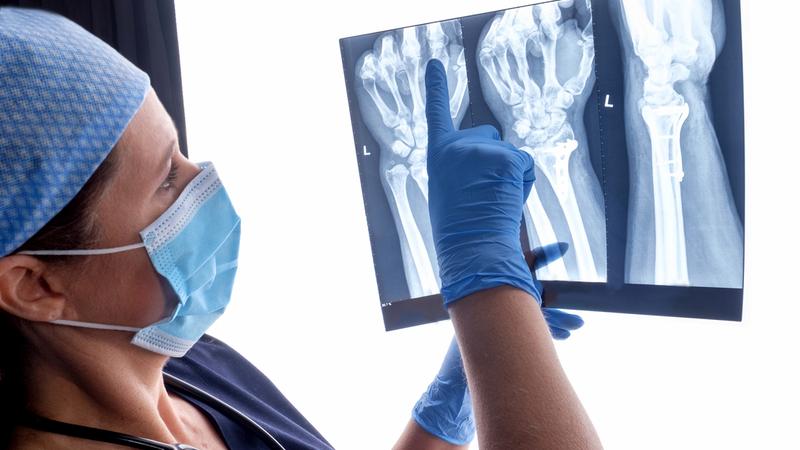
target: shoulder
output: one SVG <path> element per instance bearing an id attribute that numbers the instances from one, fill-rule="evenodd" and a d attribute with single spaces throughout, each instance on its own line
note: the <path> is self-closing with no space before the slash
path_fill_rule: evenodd
<path id="1" fill-rule="evenodd" d="M 222 341 L 205 334 L 183 358 L 172 358 L 163 371 L 205 391 L 241 411 L 266 428 L 276 432 L 280 441 L 290 443 L 292 448 L 329 448 L 329 445 L 313 426 L 291 403 L 267 377 L 244 357 Z"/>
<path id="2" fill-rule="evenodd" d="M 277 389 L 265 375 L 248 360 L 221 340 L 205 334 L 183 358 L 172 358 L 167 364 L 164 371 L 192 384 L 198 384 L 205 388 L 216 388 L 257 386 L 261 388 L 268 386 L 277 392 Z"/>
<path id="3" fill-rule="evenodd" d="M 201 337 L 198 341 L 187 353 L 183 358 L 171 358 L 166 367 L 175 366 L 180 366 L 183 362 L 188 364 L 209 361 L 237 361 L 249 364 L 245 358 L 221 340 L 206 334 Z"/>

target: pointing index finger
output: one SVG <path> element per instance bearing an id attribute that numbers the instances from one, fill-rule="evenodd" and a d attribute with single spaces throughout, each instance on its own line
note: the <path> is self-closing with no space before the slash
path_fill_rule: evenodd
<path id="1" fill-rule="evenodd" d="M 429 142 L 434 142 L 440 138 L 443 134 L 453 131 L 454 129 L 450 113 L 450 104 L 446 73 L 442 63 L 436 59 L 432 59 L 427 63 L 425 76 L 426 96 L 426 114 L 428 125 L 428 132 Z"/>

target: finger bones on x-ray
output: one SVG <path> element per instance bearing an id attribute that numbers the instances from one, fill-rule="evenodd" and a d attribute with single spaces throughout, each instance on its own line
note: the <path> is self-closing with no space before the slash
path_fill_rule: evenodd
<path id="1" fill-rule="evenodd" d="M 594 48 L 591 19 L 581 31 L 576 19 L 562 20 L 562 8 L 573 8 L 574 1 L 570 0 L 514 9 L 502 12 L 492 20 L 479 47 L 479 62 L 492 86 L 482 85 L 483 90 L 494 89 L 514 120 L 508 126 L 520 148 L 532 154 L 537 165 L 553 187 L 559 204 L 563 212 L 572 238 L 578 271 L 577 276 L 569 277 L 564 261 L 558 261 L 539 271 L 540 277 L 548 279 L 578 279 L 582 281 L 601 281 L 605 275 L 598 272 L 581 212 L 578 205 L 570 171 L 570 158 L 579 145 L 567 111 L 586 88 L 593 69 Z M 529 232 L 535 229 L 542 244 L 556 242 L 556 233 L 543 206 L 535 185 L 529 196 L 525 217 Z M 557 55 L 558 45 L 566 35 L 579 37 L 577 43 L 581 50 L 580 60 L 571 77 L 561 84 L 557 75 Z M 544 82 L 540 87 L 531 75 L 529 53 L 543 64 Z M 504 134 L 509 134 L 504 125 Z"/>
<path id="2" fill-rule="evenodd" d="M 681 130 L 690 112 L 689 106 L 675 88 L 675 84 L 688 79 L 693 71 L 705 72 L 699 76 L 705 80 L 713 62 L 713 39 L 711 43 L 711 51 L 698 52 L 700 41 L 694 37 L 700 34 L 710 34 L 710 29 L 692 29 L 696 22 L 694 14 L 705 8 L 711 9 L 711 2 L 694 0 L 665 1 L 661 0 L 622 0 L 620 4 L 626 29 L 629 34 L 635 54 L 642 62 L 646 72 L 642 87 L 643 93 L 638 105 L 650 138 L 654 203 L 655 237 L 655 269 L 654 280 L 655 284 L 680 285 L 689 284 L 681 186 L 684 176 L 681 142 Z"/>
<path id="3" fill-rule="evenodd" d="M 384 187 L 391 205 L 401 244 L 404 271 L 412 298 L 438 293 L 440 284 L 427 213 L 428 179 L 426 166 L 427 152 L 427 123 L 425 113 L 424 68 L 430 59 L 439 59 L 446 70 L 450 92 L 450 104 L 451 116 L 456 124 L 460 123 L 467 105 L 467 79 L 463 46 L 458 22 L 454 21 L 407 28 L 382 34 L 377 38 L 373 50 L 365 52 L 356 68 L 357 80 L 368 96 L 360 101 L 367 101 L 378 111 L 381 121 L 367 121 L 368 128 L 381 146 L 380 169 L 384 177 Z M 409 174 L 420 196 L 409 195 Z"/>

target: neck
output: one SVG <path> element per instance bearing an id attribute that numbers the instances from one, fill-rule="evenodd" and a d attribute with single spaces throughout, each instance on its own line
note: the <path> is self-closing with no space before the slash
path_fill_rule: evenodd
<path id="1" fill-rule="evenodd" d="M 170 398 L 163 383 L 162 369 L 169 358 L 130 345 L 131 334 L 126 332 L 87 330 L 49 325 L 40 325 L 51 328 L 34 337 L 47 336 L 47 342 L 39 346 L 34 338 L 25 362 L 26 404 L 31 412 L 54 420 L 122 432 L 167 442 L 181 441 L 187 434 L 176 405 Z"/>

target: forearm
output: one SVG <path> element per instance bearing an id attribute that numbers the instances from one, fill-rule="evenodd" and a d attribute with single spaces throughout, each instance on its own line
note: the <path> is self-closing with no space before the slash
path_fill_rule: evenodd
<path id="1" fill-rule="evenodd" d="M 482 449 L 534 448 L 541 449 L 598 449 L 602 447 L 596 432 L 564 373 L 557 358 L 547 325 L 535 300 L 527 292 L 506 286 L 476 292 L 452 304 L 449 310 L 456 332 L 474 404 L 478 434 Z"/>
<path id="2" fill-rule="evenodd" d="M 411 418 L 402 434 L 393 448 L 393 450 L 412 450 L 416 449 L 433 450 L 466 450 L 469 445 L 460 446 L 448 443 L 429 433 L 422 428 Z"/>

